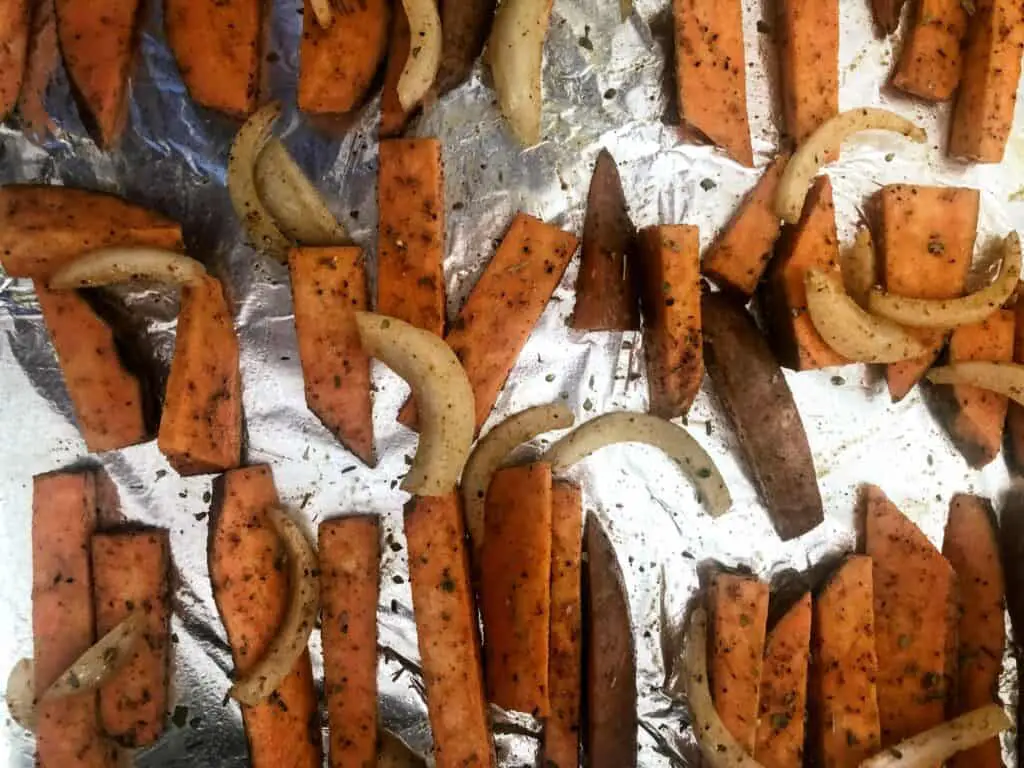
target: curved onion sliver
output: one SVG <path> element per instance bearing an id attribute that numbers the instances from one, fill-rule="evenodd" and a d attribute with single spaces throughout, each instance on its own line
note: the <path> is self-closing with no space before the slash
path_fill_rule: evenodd
<path id="1" fill-rule="evenodd" d="M 866 227 L 860 227 L 856 233 L 854 245 L 845 256 L 841 264 L 841 273 L 847 294 L 862 308 L 867 308 L 870 293 L 876 282 L 877 276 L 877 265 L 876 256 L 870 230 Z"/>
<path id="2" fill-rule="evenodd" d="M 926 376 L 933 384 L 968 385 L 995 392 L 1024 405 L 1024 365 L 1009 363 L 974 361 L 965 361 L 931 369 Z"/>
<path id="3" fill-rule="evenodd" d="M 28 731 L 34 731 L 37 719 L 35 700 L 34 671 L 34 661 L 30 658 L 21 658 L 16 663 L 8 676 L 5 692 L 5 700 L 9 713 L 16 723 Z"/>
<path id="4" fill-rule="evenodd" d="M 141 611 L 135 611 L 107 633 L 95 644 L 87 650 L 39 696 L 40 700 L 66 697 L 97 688 L 112 677 L 123 665 L 130 661 L 134 647 L 143 637 L 145 630 L 145 617 Z"/>
<path id="5" fill-rule="evenodd" d="M 496 12 L 488 44 L 487 54 L 501 110 L 508 121 L 512 132 L 524 147 L 529 147 L 540 142 L 541 104 L 541 76 L 544 43 L 549 24 L 551 9 L 551 0 L 504 0 Z"/>
<path id="6" fill-rule="evenodd" d="M 183 254 L 163 249 L 144 247 L 108 247 L 89 252 L 71 262 L 56 272 L 49 281 L 49 287 L 56 290 L 86 288 L 141 281 L 167 283 L 182 285 L 195 281 L 206 275 L 206 269 L 200 262 Z"/>
<path id="7" fill-rule="evenodd" d="M 440 64 L 442 52 L 442 31 L 436 0 L 401 0 L 409 23 L 411 44 L 408 56 L 397 84 L 397 92 L 400 105 L 404 111 L 409 112 L 425 97 L 435 80 Z"/>

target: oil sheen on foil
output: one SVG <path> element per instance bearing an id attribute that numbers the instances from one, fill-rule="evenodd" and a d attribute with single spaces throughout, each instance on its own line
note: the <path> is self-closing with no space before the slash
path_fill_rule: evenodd
<path id="1" fill-rule="evenodd" d="M 249 463 L 271 463 L 281 497 L 311 522 L 361 511 L 383 515 L 386 538 L 378 619 L 381 723 L 426 755 L 430 743 L 409 590 L 400 512 L 406 496 L 396 487 L 415 445 L 413 435 L 394 421 L 407 387 L 389 372 L 376 368 L 375 428 L 381 462 L 370 471 L 346 452 L 305 408 L 286 269 L 253 253 L 245 244 L 224 187 L 226 155 L 236 125 L 190 103 L 163 35 L 160 2 L 150 1 L 132 84 L 130 127 L 118 153 L 102 155 L 85 136 L 60 72 L 47 97 L 58 127 L 40 147 L 9 127 L 0 128 L 0 182 L 43 181 L 114 191 L 180 219 L 192 253 L 213 266 L 229 285 L 241 341 Z M 860 482 L 876 482 L 934 541 L 940 540 L 950 495 L 964 490 L 992 497 L 998 509 L 1011 481 L 1001 458 L 980 473 L 969 469 L 916 393 L 893 406 L 882 383 L 861 365 L 788 375 L 810 440 L 825 506 L 825 522 L 807 536 L 784 544 L 775 536 L 739 457 L 737 443 L 711 391 L 703 390 L 689 416 L 690 430 L 721 467 L 736 503 L 728 515 L 712 522 L 669 462 L 643 446 L 611 446 L 575 468 L 588 509 L 596 511 L 610 531 L 627 581 L 639 669 L 640 766 L 697 765 L 700 761 L 683 703 L 671 697 L 683 618 L 698 589 L 698 566 L 710 558 L 776 580 L 853 547 L 855 488 Z M 667 0 L 638 0 L 623 23 L 618 2 L 557 0 L 545 50 L 543 144 L 522 152 L 503 127 L 484 66 L 412 125 L 409 133 L 442 139 L 447 191 L 447 280 L 449 318 L 457 311 L 517 209 L 579 233 L 588 183 L 597 152 L 604 146 L 615 155 L 635 224 L 697 224 L 705 246 L 759 173 L 739 166 L 714 149 L 680 141 L 670 72 L 671 12 Z M 180 479 L 151 443 L 98 457 L 119 489 L 124 515 L 170 529 L 175 566 L 172 706 L 166 736 L 134 760 L 141 766 L 245 766 L 247 753 L 237 704 L 224 701 L 232 663 L 211 593 L 206 557 L 211 477 Z M 0 616 L 0 676 L 31 651 L 31 475 L 75 463 L 86 455 L 29 282 L 0 278 Z M 1024 107 L 1018 105 L 1016 125 L 1002 166 L 958 165 L 943 159 L 949 105 L 930 106 L 897 96 L 886 85 L 894 43 L 874 39 L 867 0 L 841 0 L 840 108 L 883 104 L 920 122 L 929 132 L 929 146 L 874 133 L 846 144 L 841 162 L 830 169 L 841 239 L 849 244 L 865 198 L 883 184 L 902 181 L 979 187 L 983 193 L 978 245 L 1024 223 Z M 573 332 L 565 322 L 573 306 L 574 261 L 523 351 L 490 419 L 490 425 L 525 407 L 562 398 L 582 421 L 607 410 L 646 408 L 641 339 L 635 334 Z M 354 128 L 340 141 L 317 134 L 291 113 L 281 122 L 287 144 L 321 189 L 358 244 L 373 256 L 376 230 L 376 102 L 371 102 Z M 756 161 L 764 166 L 779 144 L 772 3 L 743 0 L 748 99 Z M 271 95 L 293 105 L 301 3 L 275 0 L 269 83 Z M 174 295 L 147 291 L 127 297 L 143 319 L 165 366 L 173 349 Z M 504 718 L 496 727 L 503 766 L 530 764 L 537 748 L 528 726 Z M 6 717 L 0 723 L 0 764 L 32 766 L 33 740 Z M 1001 692 L 1013 704 L 1016 675 L 1009 660 Z"/>

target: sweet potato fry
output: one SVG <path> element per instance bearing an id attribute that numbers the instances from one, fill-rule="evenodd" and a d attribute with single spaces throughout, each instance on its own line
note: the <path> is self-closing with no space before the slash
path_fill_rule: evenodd
<path id="1" fill-rule="evenodd" d="M 96 522 L 96 486 L 94 473 L 86 471 L 66 471 L 34 476 L 33 481 L 32 543 L 32 615 L 36 690 L 45 690 L 95 641 L 93 604 L 89 549 Z M 73 765 L 91 768 L 112 768 L 116 765 L 113 747 L 101 735 L 97 710 L 97 696 L 93 690 L 84 694 L 38 702 L 37 762 L 43 768 L 56 768 Z"/>
<path id="2" fill-rule="evenodd" d="M 1001 163 L 1012 126 L 1021 67 L 1021 50 L 1024 40 L 1021 30 L 1022 19 L 1019 4 L 1011 0 L 986 0 L 977 4 L 977 10 L 970 19 L 963 55 L 962 76 L 951 123 L 949 150 L 949 155 L 979 162 Z"/>
<path id="3" fill-rule="evenodd" d="M 377 311 L 397 318 L 438 335 L 444 334 L 445 300 L 443 269 L 445 224 L 444 182 L 441 143 L 436 139 L 395 139 L 380 142 L 378 188 L 379 206 Z"/>
<path id="4" fill-rule="evenodd" d="M 959 659 L 952 713 L 958 715 L 996 701 L 994 694 L 998 687 L 1005 641 L 1004 609 L 1005 583 L 1000 557 L 995 517 L 987 499 L 967 494 L 957 494 L 952 498 L 942 551 L 958 577 L 958 621 Z M 999 740 L 994 738 L 984 744 L 956 756 L 950 764 L 955 768 L 999 768 L 1002 764 Z"/>
<path id="5" fill-rule="evenodd" d="M 367 293 L 364 260 L 361 250 L 355 247 L 332 247 L 328 248 L 296 248 L 291 251 L 289 261 L 296 326 L 307 406 L 347 449 L 370 467 L 376 464 L 373 439 L 371 389 L 369 359 L 361 346 L 353 311 L 367 309 Z"/>
<path id="6" fill-rule="evenodd" d="M 1018 474 L 1024 473 L 1024 406 L 1011 401 L 1008 406 L 1006 429 L 1008 436 L 1008 461 L 1011 467 Z M 1013 309 L 1015 318 L 1013 362 L 1024 363 L 1024 302 L 1019 298 Z"/>
<path id="7" fill-rule="evenodd" d="M 474 390 L 477 432 L 487 418 L 508 375 L 575 251 L 577 242 L 574 236 L 527 214 L 519 213 L 446 336 L 446 341 L 462 362 Z M 416 422 L 414 407 L 408 401 L 399 414 L 399 421 L 409 427 Z"/>
<path id="8" fill-rule="evenodd" d="M 845 360 L 827 345 L 815 328 L 808 313 L 805 274 L 810 267 L 837 271 L 839 254 L 831 183 L 826 175 L 817 178 L 808 194 L 799 223 L 783 228 L 776 255 L 768 267 L 766 281 L 761 287 L 761 297 L 771 331 L 771 340 L 781 363 L 795 370 L 807 370 L 845 364 Z"/>
<path id="9" fill-rule="evenodd" d="M 877 692 L 883 746 L 889 746 L 943 722 L 948 686 L 945 678 L 950 627 L 947 620 L 949 607 L 955 599 L 955 576 L 949 564 L 915 525 L 901 513 L 877 486 L 867 486 L 863 493 L 867 554 L 872 558 L 876 637 L 878 664 Z"/>
<path id="10" fill-rule="evenodd" d="M 882 264 L 883 284 L 888 291 L 898 295 L 919 298 L 951 298 L 962 294 L 971 262 L 978 217 L 979 195 L 977 189 L 933 187 L 898 184 L 884 187 L 878 192 L 874 201 L 877 223 L 875 240 Z M 944 333 L 915 329 L 914 334 L 933 351 L 923 358 L 889 365 L 886 372 L 890 395 L 895 402 L 901 400 L 923 376 L 942 349 Z"/>
<path id="11" fill-rule="evenodd" d="M 795 538 L 813 529 L 825 518 L 812 456 L 800 415 L 781 370 L 767 343 L 744 306 L 721 293 L 707 293 L 702 299 L 702 312 L 705 360 L 713 388 L 735 431 L 741 448 L 778 535 L 784 540 Z"/>
<path id="12" fill-rule="evenodd" d="M 486 499 L 485 529 L 480 586 L 481 617 L 483 622 L 486 681 L 489 701 L 507 709 L 520 711 L 544 718 L 549 712 L 548 666 L 551 600 L 552 500 L 550 465 L 543 463 L 501 469 L 493 475 Z"/>
<path id="13" fill-rule="evenodd" d="M 30 22 L 30 5 L 28 0 L 0 0 L 0 121 L 11 112 L 18 100 L 23 81 L 28 46 Z"/>
<path id="14" fill-rule="evenodd" d="M 716 575 L 711 584 L 708 600 L 711 621 L 710 654 L 708 675 L 715 707 L 727 728 L 750 755 L 754 753 L 758 723 L 759 696 L 764 652 L 769 590 L 767 585 L 753 578 L 723 573 Z"/>
<path id="15" fill-rule="evenodd" d="M 839 4 L 840 0 L 818 0 L 814 2 L 802 2 L 798 0 L 783 0 L 780 5 L 780 18 L 782 33 L 780 62 L 782 92 L 786 130 L 795 145 L 799 145 L 822 124 L 838 113 Z M 826 155 L 825 162 L 835 160 L 836 155 Z"/>
<path id="16" fill-rule="evenodd" d="M 149 246 L 181 251 L 182 237 L 180 225 L 165 217 L 115 196 L 104 193 L 56 186 L 25 184 L 0 187 L 0 262 L 9 276 L 47 279 L 58 269 L 85 252 L 107 246 Z"/>
<path id="17" fill-rule="evenodd" d="M 722 288 L 735 291 L 745 296 L 753 294 L 772 255 L 774 245 L 779 236 L 781 222 L 774 210 L 774 201 L 778 184 L 789 158 L 789 154 L 781 153 L 770 163 L 755 186 L 742 202 L 727 224 L 704 254 L 701 270 Z"/>
<path id="18" fill-rule="evenodd" d="M 90 452 L 114 450 L 147 441 L 152 436 L 154 424 L 152 399 L 143 379 L 128 367 L 120 355 L 114 332 L 77 291 L 51 291 L 37 280 L 35 287 L 43 318 L 53 344 L 80 432 Z"/>
<path id="19" fill-rule="evenodd" d="M 687 413 L 700 388 L 704 373 L 701 321 L 701 293 L 699 239 L 696 227 L 680 225 L 663 225 L 644 228 L 639 236 L 643 256 L 641 271 L 643 312 L 645 321 L 644 342 L 650 393 L 650 412 L 664 418 L 676 418 Z"/>
<path id="20" fill-rule="evenodd" d="M 879 705 L 875 680 L 878 672 L 878 656 L 875 649 L 878 599 L 873 595 L 872 560 L 865 556 L 852 556 L 845 561 L 813 602 L 812 657 L 810 691 L 812 719 L 811 745 L 819 764 L 836 768 L 854 768 L 881 748 Z"/>
<path id="21" fill-rule="evenodd" d="M 237 117 L 248 115 L 255 109 L 259 78 L 263 3 L 259 0 L 232 0 L 228 2 L 209 2 L 205 0 L 166 0 L 164 7 L 164 25 L 169 44 L 175 56 L 181 76 L 193 100 L 198 104 Z"/>
<path id="22" fill-rule="evenodd" d="M 997 457 L 1002 447 L 1008 401 L 1006 397 L 987 390 L 969 386 L 958 385 L 950 387 L 940 387 L 940 409 L 945 419 L 947 428 L 955 444 L 971 465 L 977 467 L 985 466 Z M 1014 311 L 1001 309 L 981 323 L 956 328 L 950 337 L 949 358 L 951 363 L 973 360 L 1010 362 L 1013 356 L 1015 325 Z"/>
<path id="23" fill-rule="evenodd" d="M 640 330 L 640 320 L 636 282 L 636 231 L 630 218 L 617 166 L 610 153 L 603 149 L 599 154 L 590 183 L 583 234 L 580 267 L 576 285 L 576 302 L 570 325 L 576 330 Z"/>
<path id="24" fill-rule="evenodd" d="M 91 547 L 97 634 L 101 636 L 110 631 L 134 611 L 142 611 L 145 622 L 145 633 L 132 658 L 99 692 L 101 722 L 106 733 L 127 747 L 139 747 L 154 743 L 163 734 L 168 703 L 169 624 L 170 614 L 169 594 L 170 548 L 168 531 L 160 529 L 133 530 L 98 533 L 92 537 Z"/>
<path id="25" fill-rule="evenodd" d="M 342 0 L 334 4 L 334 21 L 327 30 L 320 27 L 310 6 L 310 0 L 305 0 L 298 89 L 298 105 L 302 111 L 314 114 L 340 114 L 348 112 L 359 106 L 366 97 L 387 51 L 390 13 L 390 4 L 385 0 Z"/>
<path id="26" fill-rule="evenodd" d="M 411 112 L 404 109 L 399 99 L 397 87 L 410 51 L 410 30 L 408 20 L 401 2 L 393 4 L 388 53 L 381 98 L 381 111 L 379 133 L 381 138 L 397 136 L 401 134 L 411 116 Z"/>
<path id="27" fill-rule="evenodd" d="M 758 762 L 767 768 L 802 768 L 804 751 L 808 672 L 812 615 L 811 596 L 807 593 L 787 611 L 768 635 L 765 646 L 765 654 L 761 680 L 756 743 L 754 755 Z"/>
<path id="28" fill-rule="evenodd" d="M 919 0 L 915 4 L 912 25 L 908 31 L 893 78 L 893 84 L 898 88 L 915 96 L 932 101 L 944 101 L 950 99 L 955 91 L 961 75 L 961 41 L 966 31 L 968 16 L 959 0 Z"/>
<path id="29" fill-rule="evenodd" d="M 99 13 L 93 0 L 55 0 L 58 36 L 65 66 L 84 122 L 101 147 L 108 149 L 117 143 L 124 128 L 128 114 L 129 79 L 137 43 L 138 0 L 107 0 Z"/>
<path id="30" fill-rule="evenodd" d="M 285 550 L 266 515 L 266 508 L 279 502 L 270 469 L 264 465 L 230 470 L 215 481 L 215 496 L 209 540 L 209 567 L 215 601 L 225 627 L 237 673 L 244 674 L 259 661 L 274 637 L 287 608 L 289 590 L 287 569 L 278 566 Z M 321 740 L 316 696 L 308 653 L 304 653 L 271 698 L 254 706 L 241 706 L 253 768 L 277 768 L 284 766 L 319 768 Z"/>
<path id="31" fill-rule="evenodd" d="M 555 482 L 552 489 L 551 621 L 548 681 L 550 701 L 550 713 L 544 729 L 544 765 L 553 768 L 573 768 L 580 763 L 580 721 L 582 662 L 582 628 L 581 557 L 583 520 L 581 492 L 579 488 L 566 482 Z"/>
<path id="32" fill-rule="evenodd" d="M 673 15 L 678 98 L 683 122 L 704 135 L 742 165 L 754 166 L 746 101 L 746 71 L 743 40 L 742 9 L 740 0 L 673 0 Z"/>
<path id="33" fill-rule="evenodd" d="M 175 345 L 158 437 L 158 447 L 179 474 L 188 475 L 216 472 L 237 467 L 241 461 L 242 437 L 242 406 L 238 340 L 234 330 L 233 317 L 219 280 L 209 275 L 201 281 L 183 288 Z"/>
<path id="34" fill-rule="evenodd" d="M 620 567 L 611 542 L 594 513 L 588 513 L 584 529 L 584 659 L 586 690 L 586 723 L 584 741 L 584 764 L 593 768 L 636 768 L 638 727 L 636 654 L 628 596 Z"/>
<path id="35" fill-rule="evenodd" d="M 324 684 L 330 736 L 329 763 L 332 768 L 373 765 L 377 746 L 377 622 L 376 613 L 379 590 L 380 558 L 379 517 L 364 515 L 326 521 L 319 525 L 319 545 L 322 623 L 321 632 L 324 651 Z"/>
<path id="36" fill-rule="evenodd" d="M 445 497 L 416 497 L 407 506 L 405 516 L 410 582 L 434 746 L 434 758 L 438 768 L 482 768 L 495 766 L 494 750 L 488 720 L 478 633 L 463 522 L 456 494 Z"/>
<path id="37" fill-rule="evenodd" d="M 441 61 L 435 84 L 439 95 L 443 95 L 462 84 L 469 76 L 473 66 L 482 51 L 490 30 L 497 0 L 440 0 L 441 23 L 443 34 Z"/>

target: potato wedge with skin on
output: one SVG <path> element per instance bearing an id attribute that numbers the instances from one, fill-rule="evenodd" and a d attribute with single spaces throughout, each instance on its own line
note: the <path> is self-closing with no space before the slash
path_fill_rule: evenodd
<path id="1" fill-rule="evenodd" d="M 703 295 L 702 316 L 705 363 L 712 386 L 738 436 L 741 448 L 777 532 L 783 540 L 794 538 L 816 527 L 825 518 L 809 445 L 795 402 L 779 366 L 758 328 L 743 306 L 720 293 Z"/>
<path id="2" fill-rule="evenodd" d="M 19 98 L 25 72 L 30 28 L 30 0 L 0 0 L 0 120 L 4 119 L 13 109 Z"/>

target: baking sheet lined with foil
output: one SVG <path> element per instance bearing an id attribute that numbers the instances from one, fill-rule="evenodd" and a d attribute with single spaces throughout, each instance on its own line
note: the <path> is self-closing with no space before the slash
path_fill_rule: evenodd
<path id="1" fill-rule="evenodd" d="M 374 511 L 384 517 L 378 673 L 382 725 L 428 754 L 429 738 L 401 527 L 402 492 L 397 489 L 416 439 L 394 421 L 407 387 L 388 371 L 376 366 L 375 430 L 380 461 L 371 471 L 348 454 L 305 407 L 286 269 L 247 248 L 224 188 L 226 155 L 236 124 L 190 103 L 162 32 L 161 3 L 150 0 L 133 78 L 130 126 L 118 152 L 102 155 L 85 136 L 61 72 L 47 95 L 57 129 L 40 147 L 7 125 L 0 129 L 0 182 L 41 181 L 114 191 L 181 220 L 190 250 L 225 280 L 237 313 L 250 463 L 270 463 L 281 498 L 315 523 L 337 515 Z M 712 559 L 776 579 L 854 547 L 854 495 L 859 482 L 875 482 L 936 542 L 940 541 L 950 495 L 961 490 L 990 496 L 999 510 L 1012 481 L 1001 458 L 981 472 L 970 470 L 916 393 L 893 406 L 881 381 L 862 365 L 788 376 L 810 440 L 825 507 L 825 523 L 798 540 L 781 543 L 767 520 L 714 394 L 705 386 L 689 415 L 689 429 L 718 462 L 734 498 L 733 511 L 716 521 L 709 518 L 669 461 L 643 446 L 611 446 L 573 470 L 585 492 L 585 502 L 608 526 L 625 575 L 637 638 L 641 766 L 698 765 L 700 760 L 684 706 L 670 697 L 686 608 L 698 590 L 700 563 Z M 409 133 L 442 139 L 446 174 L 448 315 L 454 317 L 517 209 L 580 233 L 593 160 L 603 146 L 615 155 L 635 224 L 696 224 L 706 246 L 759 175 L 712 149 L 679 139 L 671 73 L 671 8 L 665 0 L 635 0 L 632 16 L 622 23 L 619 4 L 592 0 L 557 0 L 545 50 L 543 144 L 522 152 L 503 126 L 484 66 L 411 125 Z M 212 597 L 206 560 L 211 477 L 179 479 L 152 443 L 91 458 L 101 463 L 118 487 L 125 517 L 169 528 L 175 565 L 172 708 L 167 734 L 135 761 L 144 766 L 248 764 L 238 705 L 224 701 L 232 662 Z M 0 414 L 6 438 L 0 443 L 0 612 L 9 619 L 0 638 L 0 676 L 31 651 L 31 476 L 87 457 L 29 282 L 0 277 Z M 840 109 L 880 104 L 913 118 L 929 131 L 928 145 L 914 145 L 890 135 L 868 134 L 846 144 L 841 161 L 830 168 L 841 240 L 849 244 L 865 198 L 883 184 L 900 181 L 980 187 L 982 195 L 978 245 L 1024 223 L 1024 107 L 1019 106 L 1005 161 L 1000 166 L 960 165 L 943 158 L 950 105 L 932 106 L 901 97 L 886 87 L 894 43 L 875 39 L 867 0 L 840 0 Z M 577 265 L 575 259 L 525 348 L 491 416 L 490 425 L 523 408 L 563 398 L 582 420 L 606 411 L 647 407 L 639 334 L 579 333 L 568 329 Z M 322 190 L 356 241 L 372 258 L 376 236 L 376 106 L 373 100 L 344 139 L 319 135 L 291 111 L 281 123 L 287 145 Z M 777 76 L 771 0 L 744 0 L 748 101 L 756 161 L 763 167 L 778 148 Z M 268 82 L 273 96 L 293 105 L 301 5 L 294 0 L 275 0 Z M 176 297 L 166 292 L 127 293 L 165 367 L 173 351 Z M 503 765 L 523 765 L 537 749 L 521 723 L 502 721 L 497 728 Z M 5 717 L 0 724 L 0 764 L 32 766 L 33 739 Z M 1000 693 L 1015 704 L 1016 673 L 1009 658 Z M 322 680 L 318 634 L 313 635 L 314 670 Z"/>

